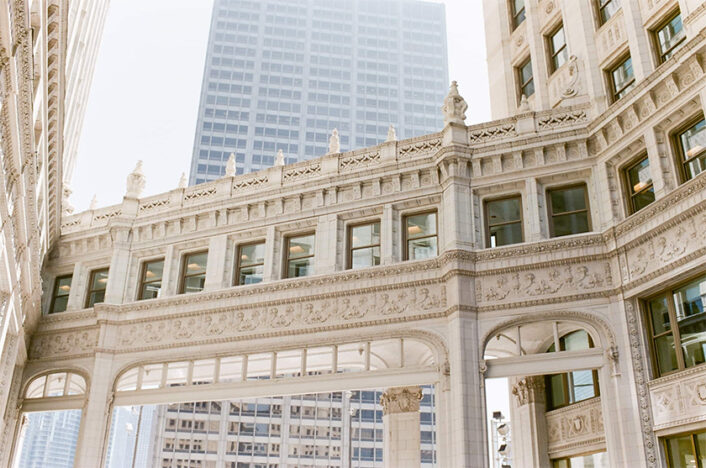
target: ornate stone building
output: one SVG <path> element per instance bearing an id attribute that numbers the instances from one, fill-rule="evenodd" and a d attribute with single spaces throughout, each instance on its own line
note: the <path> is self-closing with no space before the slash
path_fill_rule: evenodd
<path id="1" fill-rule="evenodd" d="M 81 409 L 83 413 L 75 466 L 102 466 L 112 410 L 115 406 L 178 403 L 384 388 L 384 462 L 389 467 L 419 465 L 419 387 L 435 386 L 439 467 L 485 466 L 489 464 L 484 381 L 502 376 L 511 379 L 513 466 L 702 467 L 696 456 L 706 437 L 706 261 L 706 73 L 706 5 L 697 0 L 485 1 L 495 122 L 465 126 L 466 103 L 453 83 L 443 106 L 445 127 L 438 133 L 340 154 L 334 135 L 327 156 L 235 177 L 232 164 L 225 178 L 141 199 L 145 179 L 139 165 L 129 178 L 123 203 L 63 217 L 60 238 L 44 264 L 42 312 L 24 367 L 16 372 L 7 418 L 16 425 L 19 410 Z"/>

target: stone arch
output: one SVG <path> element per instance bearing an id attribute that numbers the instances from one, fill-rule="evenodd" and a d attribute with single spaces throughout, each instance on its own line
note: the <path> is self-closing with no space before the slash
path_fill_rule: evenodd
<path id="1" fill-rule="evenodd" d="M 63 367 L 44 369 L 30 374 L 24 378 L 20 388 L 19 398 L 21 401 L 25 401 L 27 392 L 32 383 L 45 376 L 64 373 L 67 374 L 72 374 L 80 376 L 83 380 L 85 385 L 84 397 L 87 397 L 90 389 L 91 377 L 89 372 L 82 368 L 67 366 Z"/>

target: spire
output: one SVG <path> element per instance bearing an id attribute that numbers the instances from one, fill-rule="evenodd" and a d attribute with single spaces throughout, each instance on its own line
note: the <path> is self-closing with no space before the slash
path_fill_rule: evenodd
<path id="1" fill-rule="evenodd" d="M 178 183 L 178 188 L 182 188 L 182 189 L 187 187 L 187 179 L 184 172 L 182 172 L 181 176 Z"/>
<path id="2" fill-rule="evenodd" d="M 73 193 L 68 184 L 64 183 L 62 191 L 62 215 L 69 215 L 73 213 L 74 209 L 73 205 L 70 204 L 69 198 L 71 195 Z"/>
<path id="3" fill-rule="evenodd" d="M 125 196 L 131 198 L 138 198 L 144 189 L 146 184 L 146 179 L 143 173 L 143 161 L 139 160 L 134 170 L 127 176 L 126 192 Z"/>
<path id="4" fill-rule="evenodd" d="M 458 93 L 458 85 L 456 81 L 452 81 L 449 90 L 449 92 L 444 101 L 442 108 L 441 107 L 444 117 L 444 124 L 455 123 L 465 125 L 465 121 L 466 117 L 465 112 L 469 107 L 463 97 Z"/>
<path id="5" fill-rule="evenodd" d="M 340 140 L 338 130 L 334 128 L 330 137 L 329 142 L 329 150 L 327 154 L 333 154 L 340 153 Z"/>
<path id="6" fill-rule="evenodd" d="M 386 141 L 388 142 L 392 141 L 396 141 L 397 139 L 395 127 L 391 124 L 390 123 L 388 130 L 387 137 Z"/>
<path id="7" fill-rule="evenodd" d="M 98 205 L 97 196 L 95 193 L 92 198 L 89 206 L 89 210 L 94 210 L 96 209 Z"/>
<path id="8" fill-rule="evenodd" d="M 285 161 L 284 154 L 282 149 L 279 149 L 276 156 L 274 165 L 277 166 L 283 166 L 285 165 Z"/>
<path id="9" fill-rule="evenodd" d="M 235 176 L 236 171 L 235 158 L 235 154 L 231 153 L 226 165 L 225 174 L 226 177 L 231 177 Z"/>

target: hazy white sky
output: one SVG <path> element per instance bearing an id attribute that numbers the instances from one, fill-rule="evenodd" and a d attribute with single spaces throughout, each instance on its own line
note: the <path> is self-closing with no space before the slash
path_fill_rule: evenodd
<path id="1" fill-rule="evenodd" d="M 212 0 L 112 0 L 108 15 L 89 99 L 71 187 L 74 192 L 70 199 L 77 212 L 87 209 L 95 193 L 99 207 L 120 203 L 125 191 L 125 180 L 139 159 L 143 160 L 147 182 L 144 196 L 159 193 L 176 188 L 181 172 L 189 172 L 212 5 Z M 481 0 L 446 0 L 450 77 L 458 81 L 460 91 L 469 104 L 468 123 L 475 123 L 490 119 Z"/>

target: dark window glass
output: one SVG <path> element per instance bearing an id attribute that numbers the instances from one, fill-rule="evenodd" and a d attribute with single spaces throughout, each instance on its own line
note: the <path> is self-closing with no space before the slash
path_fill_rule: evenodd
<path id="1" fill-rule="evenodd" d="M 289 278 L 309 276 L 313 274 L 314 262 L 314 257 L 315 237 L 313 233 L 305 235 L 287 238 L 286 247 L 286 253 L 287 257 L 286 264 L 286 277 Z"/>
<path id="2" fill-rule="evenodd" d="M 678 143 L 682 158 L 683 171 L 685 180 L 689 180 L 706 170 L 706 120 L 702 119 L 700 121 L 678 135 Z"/>
<path id="3" fill-rule="evenodd" d="M 486 202 L 487 242 L 487 247 L 494 247 L 513 244 L 523 242 L 521 197 L 513 197 L 499 200 L 493 200 Z"/>
<path id="4" fill-rule="evenodd" d="M 55 278 L 55 280 L 51 303 L 49 309 L 49 313 L 57 313 L 66 311 L 72 282 L 72 275 L 66 275 Z"/>
<path id="5" fill-rule="evenodd" d="M 206 274 L 207 260 L 208 252 L 200 252 L 185 255 L 183 261 L 181 283 L 180 293 L 193 293 L 202 291 L 204 289 Z"/>
<path id="6" fill-rule="evenodd" d="M 406 249 L 407 260 L 415 260 L 433 257 L 437 255 L 437 231 L 436 212 L 406 216 L 404 221 L 407 250 Z"/>
<path id="7" fill-rule="evenodd" d="M 86 300 L 86 308 L 91 307 L 95 304 L 104 302 L 106 288 L 108 280 L 108 276 L 109 270 L 106 268 L 91 272 L 89 287 Z"/>
<path id="8" fill-rule="evenodd" d="M 615 67 L 610 71 L 610 75 L 614 101 L 621 99 L 624 96 L 634 87 L 635 81 L 631 59 L 629 56 L 623 60 Z"/>
<path id="9" fill-rule="evenodd" d="M 547 401 L 548 409 L 555 409 L 595 397 L 599 392 L 597 371 L 593 370 L 581 370 L 566 373 L 545 376 L 545 385 L 547 392 Z M 582 329 L 565 335 L 559 339 L 560 351 L 575 351 L 593 348 L 593 343 L 587 332 Z M 556 349 L 553 343 L 546 352 L 552 352 Z"/>
<path id="10" fill-rule="evenodd" d="M 590 224 L 586 188 L 584 185 L 576 186 L 551 190 L 549 192 L 550 218 L 550 228 L 552 237 L 558 237 L 568 235 L 581 233 L 590 231 Z"/>
<path id="11" fill-rule="evenodd" d="M 598 2 L 599 15 L 602 25 L 606 22 L 615 15 L 615 14 L 620 8 L 620 0 L 597 0 Z"/>
<path id="12" fill-rule="evenodd" d="M 661 63 L 667 60 L 685 43 L 686 37 L 681 18 L 680 13 L 678 13 L 671 18 L 660 28 L 656 32 L 656 42 L 658 46 Z"/>
<path id="13" fill-rule="evenodd" d="M 526 59 L 528 60 L 521 65 L 517 69 L 519 83 L 519 87 L 520 97 L 523 95 L 529 98 L 534 92 L 534 87 L 533 78 L 532 63 L 530 59 Z"/>
<path id="14" fill-rule="evenodd" d="M 513 29 L 518 27 L 521 23 L 525 21 L 525 4 L 524 0 L 511 0 L 511 7 L 513 19 L 512 18 L 513 25 Z"/>
<path id="15" fill-rule="evenodd" d="M 380 222 L 376 222 L 368 224 L 349 227 L 349 243 L 350 249 L 349 264 L 352 269 L 376 266 L 380 264 Z"/>
<path id="16" fill-rule="evenodd" d="M 551 71 L 554 72 L 564 64 L 568 59 L 568 50 L 566 46 L 566 40 L 562 24 L 549 38 L 549 41 L 551 57 Z"/>
<path id="17" fill-rule="evenodd" d="M 650 171 L 649 160 L 646 156 L 625 170 L 625 176 L 627 184 L 627 189 L 629 197 L 629 204 L 630 212 L 634 213 L 647 206 L 655 200 L 654 189 Z"/>
<path id="18" fill-rule="evenodd" d="M 143 263 L 139 295 L 138 300 L 158 298 L 160 295 L 161 290 L 164 265 L 164 259 L 160 259 Z"/>
<path id="19" fill-rule="evenodd" d="M 242 285 L 259 283 L 263 281 L 264 266 L 265 246 L 264 242 L 244 245 L 239 246 L 237 262 L 236 285 Z"/>

